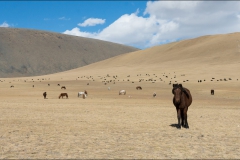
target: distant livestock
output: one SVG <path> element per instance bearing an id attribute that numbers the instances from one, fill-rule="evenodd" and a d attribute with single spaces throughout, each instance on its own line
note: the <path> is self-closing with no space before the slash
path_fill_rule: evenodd
<path id="1" fill-rule="evenodd" d="M 66 87 L 64 86 L 62 86 L 61 89 L 66 89 Z"/>
<path id="2" fill-rule="evenodd" d="M 214 91 L 215 90 L 211 89 L 211 95 L 214 95 Z"/>
<path id="3" fill-rule="evenodd" d="M 126 91 L 124 90 L 120 90 L 119 93 L 119 95 L 126 95 Z"/>
<path id="4" fill-rule="evenodd" d="M 156 97 L 156 93 L 153 93 L 153 97 L 155 98 Z"/>
<path id="5" fill-rule="evenodd" d="M 142 87 L 141 86 L 137 86 L 136 89 L 138 90 L 142 90 Z"/>
<path id="6" fill-rule="evenodd" d="M 59 96 L 59 100 L 62 96 L 62 100 L 65 95 L 67 99 L 68 98 L 68 94 L 66 93 L 61 93 Z"/>
<path id="7" fill-rule="evenodd" d="M 81 97 L 82 96 L 84 100 L 86 98 L 88 94 L 86 90 L 84 92 L 80 92 L 78 93 L 78 97 Z"/>
<path id="8" fill-rule="evenodd" d="M 45 92 L 43 93 L 44 99 L 46 99 L 47 93 Z"/>
<path id="9" fill-rule="evenodd" d="M 174 95 L 173 99 L 173 103 L 176 108 L 177 113 L 178 123 L 177 128 L 180 129 L 181 129 L 181 126 L 186 128 L 190 128 L 189 127 L 187 119 L 187 115 L 188 107 L 191 105 L 192 101 L 192 97 L 190 91 L 188 89 L 183 87 L 182 84 L 173 84 L 172 94 Z"/>

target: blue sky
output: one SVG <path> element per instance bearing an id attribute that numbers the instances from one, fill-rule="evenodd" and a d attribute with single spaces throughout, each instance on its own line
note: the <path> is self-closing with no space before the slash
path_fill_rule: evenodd
<path id="1" fill-rule="evenodd" d="M 59 33 L 98 39 L 119 43 L 143 49 L 154 46 L 189 38 L 193 38 L 206 35 L 232 33 L 240 31 L 240 2 L 236 1 L 152 1 L 66 1 L 0 1 L 0 27 L 23 28 L 38 30 L 42 30 Z"/>

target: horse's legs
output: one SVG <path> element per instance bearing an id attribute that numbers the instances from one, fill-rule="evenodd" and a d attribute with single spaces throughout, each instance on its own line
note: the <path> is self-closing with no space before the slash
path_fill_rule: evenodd
<path id="1" fill-rule="evenodd" d="M 184 127 L 188 129 L 189 129 L 189 127 L 187 119 L 187 113 L 188 107 L 185 107 L 184 110 L 184 120 L 185 122 Z"/>
<path id="2" fill-rule="evenodd" d="M 181 111 L 178 107 L 177 109 L 176 107 L 177 111 L 178 124 L 177 128 L 180 129 L 181 129 Z"/>
<path id="3" fill-rule="evenodd" d="M 184 127 L 185 123 L 185 121 L 184 110 L 181 109 L 180 113 L 181 111 L 181 126 Z"/>

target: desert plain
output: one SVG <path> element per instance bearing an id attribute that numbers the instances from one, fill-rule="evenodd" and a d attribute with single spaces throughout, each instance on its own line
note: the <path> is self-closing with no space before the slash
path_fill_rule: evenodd
<path id="1" fill-rule="evenodd" d="M 169 159 L 240 159 L 240 80 L 239 69 L 240 61 L 239 56 L 240 52 L 236 41 L 239 33 L 234 34 L 212 36 L 178 42 L 121 55 L 72 70 L 53 74 L 30 77 L 0 78 L 0 114 L 0 135 L 0 159 L 51 159 L 55 158 L 60 159 Z M 189 128 L 176 129 L 177 119 L 177 113 L 172 101 L 172 83 L 180 83 L 185 87 L 189 89 L 194 99 L 188 111 L 188 118 Z M 78 92 L 85 90 L 89 93 L 86 99 L 77 96 Z M 69 97 L 58 99 L 59 93 L 68 93 Z M 117 94 L 122 88 L 127 91 L 126 95 Z M 230 42 L 221 44 L 227 35 Z M 47 99 L 43 99 L 43 92 L 47 92 Z M 210 94 L 211 89 L 215 89 L 215 95 Z M 143 90 L 136 90 L 136 86 L 141 86 Z M 158 95 L 154 99 L 153 95 L 154 92 Z M 60 88 L 66 85 L 66 90 Z"/>

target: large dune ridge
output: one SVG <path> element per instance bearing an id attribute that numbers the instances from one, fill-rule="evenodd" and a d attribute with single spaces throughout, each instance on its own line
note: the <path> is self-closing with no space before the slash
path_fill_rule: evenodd
<path id="1" fill-rule="evenodd" d="M 240 96 L 240 76 L 238 72 L 240 66 L 238 39 L 240 33 L 205 36 L 154 47 L 139 51 L 132 52 L 120 55 L 75 69 L 53 74 L 38 76 L 10 78 L 0 78 L 0 116 L 0 141 L 1 145 L 0 158 L 26 159 L 49 159 L 53 158 L 62 159 L 76 158 L 81 159 L 215 159 L 240 159 L 240 110 L 239 106 Z M 188 109 L 188 123 L 190 128 L 176 129 L 177 113 L 172 101 L 172 83 L 180 83 L 190 91 L 194 101 Z M 86 90 L 88 94 L 87 98 L 78 97 L 78 92 Z M 69 98 L 58 99 L 59 93 L 68 93 Z M 126 95 L 118 95 L 121 88 L 126 90 Z M 47 99 L 43 99 L 43 92 L 47 92 Z M 215 95 L 210 94 L 211 89 L 215 89 Z M 136 86 L 141 86 L 143 90 L 136 90 Z M 61 86 L 66 86 L 66 89 L 61 89 Z M 154 99 L 153 93 L 158 94 Z"/>
<path id="2" fill-rule="evenodd" d="M 15 77 L 32 76 L 43 75 L 60 72 L 80 67 L 112 57 L 122 54 L 134 51 L 139 50 L 139 49 L 132 47 L 110 42 L 94 39 L 68 35 L 51 32 L 35 30 L 14 28 L 5 28 L 1 27 L 0 30 L 0 77 Z"/>

